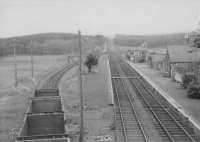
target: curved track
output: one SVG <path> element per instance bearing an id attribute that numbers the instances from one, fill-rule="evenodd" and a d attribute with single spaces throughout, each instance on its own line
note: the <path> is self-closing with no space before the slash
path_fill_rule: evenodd
<path id="1" fill-rule="evenodd" d="M 141 124 L 145 123 L 140 120 L 137 116 L 140 112 L 136 112 L 134 109 L 134 102 L 130 98 L 134 96 L 130 97 L 130 93 L 128 93 L 128 89 L 126 83 L 125 85 L 125 80 L 131 84 L 132 89 L 134 89 L 135 93 L 135 97 L 139 98 L 139 100 L 143 105 L 143 106 L 152 116 L 156 122 L 152 122 L 157 126 L 155 126 L 159 134 L 163 141 L 172 142 L 193 142 L 197 141 L 194 136 L 192 136 L 186 128 L 182 126 L 181 122 L 175 118 L 173 114 L 160 102 L 160 100 L 153 96 L 153 92 L 146 86 L 145 82 L 139 74 L 129 65 L 120 59 L 113 56 L 111 56 L 110 61 L 111 73 L 114 78 L 112 80 L 114 90 L 116 107 L 116 121 L 120 120 L 121 124 L 120 127 L 123 133 L 123 142 L 131 142 L 138 138 L 138 136 L 144 137 L 137 141 L 148 141 L 148 136 L 145 135 L 145 131 Z M 136 128 L 138 135 L 134 135 L 130 136 L 130 132 L 135 131 Z M 121 76 L 126 77 L 133 77 L 131 78 L 116 78 Z"/>
<path id="2" fill-rule="evenodd" d="M 42 82 L 42 86 L 41 84 L 40 89 L 53 89 L 58 88 L 58 84 L 60 80 L 65 73 L 66 72 L 72 68 L 72 66 L 73 68 L 75 64 L 73 63 L 69 64 L 65 64 L 62 68 L 59 69 L 47 76 L 47 78 L 43 84 Z"/>

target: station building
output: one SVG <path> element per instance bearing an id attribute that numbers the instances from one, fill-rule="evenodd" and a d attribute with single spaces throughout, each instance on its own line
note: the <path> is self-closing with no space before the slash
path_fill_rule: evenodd
<path id="1" fill-rule="evenodd" d="M 147 55 L 147 59 L 146 61 L 147 63 L 150 67 L 160 71 L 163 76 L 170 77 L 174 80 L 178 82 L 182 82 L 183 76 L 186 74 L 195 74 L 199 79 L 200 66 L 199 61 L 200 63 L 200 49 L 198 48 L 187 46 L 181 46 L 176 45 L 172 46 L 169 46 L 166 48 L 161 49 L 164 51 L 160 52 L 149 52 Z"/>

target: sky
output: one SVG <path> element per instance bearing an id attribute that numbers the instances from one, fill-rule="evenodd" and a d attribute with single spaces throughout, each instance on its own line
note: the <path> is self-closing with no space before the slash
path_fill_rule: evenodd
<path id="1" fill-rule="evenodd" d="M 112 35 L 117 34 L 138 35 L 171 33 L 184 32 L 190 32 L 196 28 L 200 20 L 200 0 L 0 0 L 0 37 L 8 37 L 49 32 L 69 32 L 74 33 L 80 30 L 84 34 L 97 34 Z"/>

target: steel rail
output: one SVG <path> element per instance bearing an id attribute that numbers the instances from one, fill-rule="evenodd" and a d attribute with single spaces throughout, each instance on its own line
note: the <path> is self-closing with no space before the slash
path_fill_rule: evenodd
<path id="1" fill-rule="evenodd" d="M 138 87 L 135 86 L 135 83 L 134 85 L 132 81 L 131 83 L 134 87 L 136 90 L 135 90 L 139 95 L 140 93 L 140 95 L 148 107 L 149 109 L 152 113 L 160 125 L 163 130 L 164 130 L 168 137 L 170 141 L 174 142 L 176 141 L 172 138 L 170 134 L 166 128 L 162 123 L 159 118 L 154 111 L 151 106 L 146 99 L 139 90 Z"/>
<path id="2" fill-rule="evenodd" d="M 175 116 L 171 116 L 173 115 L 164 107 L 162 103 L 160 103 L 160 101 L 156 98 L 154 96 L 152 91 L 149 90 L 151 89 L 149 89 L 145 86 L 144 82 L 141 78 L 137 78 L 137 79 L 143 87 L 154 99 L 154 100 L 158 101 L 157 102 L 162 108 L 170 117 L 177 125 L 185 134 L 192 142 L 195 142 L 194 138 L 188 133 L 185 129 L 174 117 Z M 132 72 L 136 72 L 140 77 L 142 75 L 140 75 L 132 68 L 127 64 L 127 68 L 128 66 Z"/>
<path id="3" fill-rule="evenodd" d="M 141 96 L 148 107 L 149 109 L 152 113 L 160 125 L 161 127 L 167 135 L 170 141 L 175 142 L 175 141 L 171 136 L 170 134 L 162 123 L 159 119 L 157 115 L 155 113 L 150 105 L 146 99 L 145 97 L 144 99 L 144 97 L 135 85 L 134 83 L 133 85 L 133 82 L 129 79 L 130 82 L 132 86 L 134 85 L 134 89 L 135 88 L 138 90 L 134 90 L 139 94 L 141 95 L 139 96 Z M 127 74 L 125 70 L 123 70 L 125 69 L 121 67 L 121 68 L 125 74 Z"/>
<path id="4" fill-rule="evenodd" d="M 120 101 L 119 100 L 119 96 L 116 85 L 114 79 L 113 81 L 114 88 L 116 95 L 117 101 L 119 109 L 120 116 L 122 125 L 123 132 L 124 136 L 125 142 L 128 142 L 128 139 L 126 133 L 126 128 L 125 127 L 124 120 L 121 108 Z"/>
<path id="5" fill-rule="evenodd" d="M 74 65 L 73 62 L 72 64 L 66 65 L 58 71 L 53 74 L 53 75 L 48 78 L 50 79 L 47 79 L 47 83 L 41 86 L 43 87 L 40 88 L 56 88 L 59 82 L 59 81 L 65 72 L 71 69 Z"/>
<path id="6" fill-rule="evenodd" d="M 128 78 L 135 79 L 139 78 L 140 77 L 136 77 L 124 76 L 114 76 L 111 78 L 115 78 L 124 79 L 122 78 L 126 79 L 130 79 Z"/>
<path id="7" fill-rule="evenodd" d="M 166 113 L 180 129 L 184 132 L 188 139 L 189 137 L 190 141 L 195 142 L 195 141 L 191 136 L 180 124 L 172 115 L 160 102 L 160 101 L 157 100 L 159 99 L 156 99 L 151 91 L 145 86 L 143 80 L 142 82 L 140 78 L 136 79 L 139 81 L 136 83 L 137 82 L 133 82 L 133 80 L 131 80 L 132 84 L 133 85 L 134 85 L 137 90 L 142 97 L 142 98 L 146 100 L 146 99 L 143 94 L 138 90 L 140 90 L 135 84 L 140 83 L 140 85 L 142 85 L 145 90 L 149 93 L 149 96 L 150 94 L 152 98 L 153 96 L 153 98 L 161 107 Z M 133 70 L 131 71 L 134 72 L 132 71 L 136 72 L 135 70 L 129 67 L 129 66 L 128 64 L 129 69 Z M 167 131 L 170 135 L 171 139 L 172 137 L 169 131 L 167 130 Z M 157 118 L 158 116 L 159 121 L 162 123 L 160 119 L 159 120 L 159 116 L 156 115 Z M 145 102 L 149 104 L 147 101 Z M 175 141 L 174 139 L 173 137 L 173 141 Z M 164 127 L 166 129 L 168 128 Z"/>
<path id="8" fill-rule="evenodd" d="M 146 90 L 146 91 L 150 93 L 151 95 L 161 106 L 168 114 L 179 127 L 179 128 L 183 130 L 185 134 L 189 137 L 192 142 L 196 142 L 195 141 L 191 136 L 185 129 L 181 124 L 180 126 L 180 124 L 172 115 L 160 102 L 160 101 L 153 96 L 152 91 L 151 91 L 148 89 L 147 88 L 144 84 L 145 83 L 140 80 L 142 79 L 138 79 L 143 86 Z"/>
<path id="9" fill-rule="evenodd" d="M 143 127 L 142 128 L 142 123 L 140 122 L 139 117 L 135 109 L 135 107 L 132 101 L 131 102 L 130 93 L 131 92 L 127 91 L 128 89 L 123 80 L 122 79 L 123 88 L 125 88 L 125 91 L 130 92 L 127 94 L 128 98 L 128 99 L 132 107 L 132 109 L 135 115 L 136 119 L 138 123 L 143 136 L 145 140 L 145 142 L 149 141 L 148 140 Z M 132 96 L 134 100 L 136 98 Z"/>
<path id="10" fill-rule="evenodd" d="M 122 106 L 120 105 L 119 92 L 118 93 L 119 85 L 122 87 L 122 88 L 126 93 L 125 92 L 126 96 L 126 97 L 130 105 L 130 108 L 134 117 L 134 121 L 136 118 L 136 125 L 138 125 L 138 128 L 141 134 L 142 134 L 142 138 L 143 138 L 145 142 L 149 141 L 147 139 L 147 137 L 142 126 L 142 124 L 139 119 L 139 117 L 135 109 L 135 107 L 130 97 L 130 93 L 127 89 L 126 85 L 123 83 L 126 83 L 122 81 L 124 80 L 118 80 L 118 78 L 112 78 L 113 82 L 118 81 L 116 80 L 120 81 L 120 85 L 119 83 L 118 85 L 118 89 L 116 86 L 116 83 L 114 83 L 115 90 L 117 97 L 118 105 L 119 103 L 120 113 L 121 117 L 119 117 L 124 119 L 121 119 L 122 123 L 123 121 L 124 133 L 126 130 L 125 124 L 124 120 L 125 122 L 124 118 L 122 117 L 124 117 L 122 113 Z M 118 74 L 118 76 L 120 76 L 119 69 L 118 65 L 112 66 L 111 64 L 111 68 L 113 72 L 114 70 L 113 74 Z M 126 138 L 126 141 L 128 141 L 128 138 Z M 124 137 L 128 137 L 127 135 Z"/>
<path id="11" fill-rule="evenodd" d="M 145 103 L 148 107 L 149 109 L 152 113 L 156 119 L 158 123 L 159 123 L 161 127 L 167 135 L 170 141 L 175 142 L 173 138 L 172 138 L 170 134 L 161 122 L 153 110 L 148 102 L 143 96 L 142 94 L 141 96 L 141 92 L 137 89 L 139 88 L 136 88 L 135 84 L 132 83 L 130 79 L 129 80 L 132 86 L 134 85 L 134 89 L 135 88 L 138 90 L 134 90 L 139 94 L 140 94 L 140 95 L 143 99 Z M 123 68 L 121 63 L 120 62 L 119 65 L 121 69 L 125 74 L 126 75 L 127 75 L 127 71 Z M 121 62 L 121 60 L 119 61 Z"/>
<path id="12" fill-rule="evenodd" d="M 131 95 L 127 86 L 125 83 L 123 78 L 121 78 L 123 79 L 119 78 L 122 84 L 122 88 L 124 88 L 123 90 L 127 93 L 125 93 L 128 98 L 129 104 L 130 102 L 131 108 L 132 110 L 134 115 L 135 115 L 136 120 L 139 126 L 139 128 L 143 136 L 145 142 L 149 141 L 148 140 L 143 127 L 142 128 L 142 123 L 141 123 L 138 115 L 133 102 L 132 101 L 131 96 L 134 100 L 135 99 L 134 95 Z M 116 65 L 118 69 L 118 72 L 121 72 L 122 75 L 123 73 L 123 76 L 126 76 L 123 72 L 120 65 Z M 136 76 L 132 76 L 134 77 L 130 77 L 132 78 L 136 78 Z M 120 73 L 117 73 L 119 74 L 120 77 Z M 125 79 L 127 79 L 126 77 Z"/>

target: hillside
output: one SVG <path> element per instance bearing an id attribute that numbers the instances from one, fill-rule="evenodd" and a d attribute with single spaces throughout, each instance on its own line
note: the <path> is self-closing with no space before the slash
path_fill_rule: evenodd
<path id="1" fill-rule="evenodd" d="M 61 54 L 65 54 L 75 52 L 79 51 L 78 50 L 78 38 L 77 34 L 69 33 L 42 33 L 44 34 L 39 34 L 31 35 L 16 37 L 8 38 L 4 38 L 0 39 L 0 56 L 8 56 L 12 54 L 13 54 L 13 47 L 16 47 L 16 53 L 21 55 L 25 55 L 30 53 L 30 47 L 32 47 L 32 53 L 36 55 L 44 55 Z M 87 43 L 83 42 L 82 40 L 83 50 L 85 50 L 90 49 L 96 46 L 101 47 L 104 45 L 104 37 L 100 35 L 93 36 L 89 36 L 83 35 L 83 38 L 86 39 Z"/>
<path id="2" fill-rule="evenodd" d="M 115 44 L 117 44 L 121 46 L 139 46 L 144 42 L 146 42 L 149 48 L 150 47 L 158 47 L 168 45 L 184 45 L 186 44 L 186 40 L 184 39 L 185 33 L 175 33 L 177 34 L 172 34 L 154 35 L 143 36 L 133 35 L 116 35 L 114 39 Z"/>

